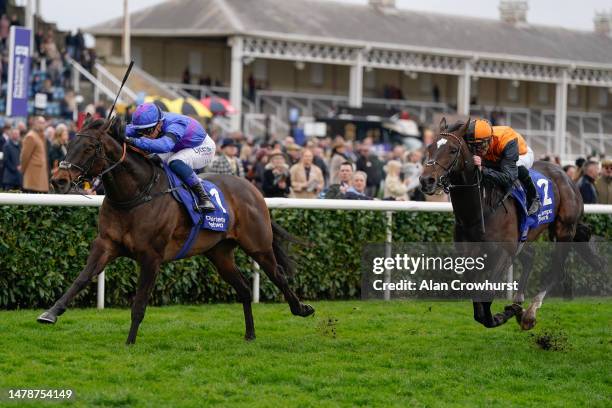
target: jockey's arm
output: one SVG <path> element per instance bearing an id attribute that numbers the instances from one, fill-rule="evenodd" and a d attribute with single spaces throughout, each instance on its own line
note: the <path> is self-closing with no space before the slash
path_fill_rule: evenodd
<path id="1" fill-rule="evenodd" d="M 152 153 L 166 153 L 172 151 L 178 140 L 177 136 L 172 133 L 166 133 L 165 135 L 156 139 L 151 139 L 143 137 L 138 138 L 134 138 L 132 142 L 134 146 L 145 151 Z"/>
<path id="2" fill-rule="evenodd" d="M 132 138 L 138 137 L 138 135 L 136 129 L 131 125 L 133 124 L 128 124 L 125 128 L 125 136 L 128 137 L 134 137 Z"/>
<path id="3" fill-rule="evenodd" d="M 509 142 L 508 142 L 503 150 L 498 164 L 498 168 L 493 168 L 487 166 L 483 167 L 483 176 L 496 184 L 506 190 L 510 189 L 515 180 L 518 178 L 518 170 L 516 164 L 519 157 L 518 150 L 518 145 L 515 139 Z"/>

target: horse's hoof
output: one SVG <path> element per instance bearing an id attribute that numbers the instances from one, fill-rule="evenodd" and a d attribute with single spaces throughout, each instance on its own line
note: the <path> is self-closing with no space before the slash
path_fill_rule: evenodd
<path id="1" fill-rule="evenodd" d="M 56 315 L 49 312 L 50 311 L 44 311 L 37 319 L 38 322 L 44 324 L 55 324 L 57 320 L 57 316 Z"/>
<path id="2" fill-rule="evenodd" d="M 244 339 L 246 340 L 244 341 L 254 341 L 256 338 L 255 334 L 251 335 L 245 335 Z"/>
<path id="3" fill-rule="evenodd" d="M 314 314 L 315 313 L 315 309 L 311 306 L 307 304 L 305 304 L 302 306 L 302 310 L 300 314 L 301 317 L 306 317 Z"/>
<path id="4" fill-rule="evenodd" d="M 523 320 L 522 318 L 520 325 L 522 330 L 526 330 L 524 331 L 531 330 L 536 324 L 536 319 L 534 318 L 524 318 Z"/>

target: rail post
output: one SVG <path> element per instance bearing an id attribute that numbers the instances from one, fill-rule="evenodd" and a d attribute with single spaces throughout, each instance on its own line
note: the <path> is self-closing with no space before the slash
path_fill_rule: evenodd
<path id="1" fill-rule="evenodd" d="M 104 309 L 105 305 L 105 272 L 104 270 L 98 275 L 97 280 L 97 309 Z"/>
<path id="2" fill-rule="evenodd" d="M 390 259 L 392 250 L 392 241 L 393 211 L 386 211 L 386 229 L 385 252 L 385 257 Z M 389 283 L 391 279 L 391 273 L 389 269 L 385 269 L 384 276 L 384 282 Z M 384 300 L 386 301 L 390 300 L 390 291 L 388 288 L 387 284 L 384 293 Z"/>
<path id="3" fill-rule="evenodd" d="M 259 303 L 260 293 L 260 268 L 257 262 L 253 262 L 254 269 L 253 278 L 253 284 L 252 295 L 253 303 Z"/>

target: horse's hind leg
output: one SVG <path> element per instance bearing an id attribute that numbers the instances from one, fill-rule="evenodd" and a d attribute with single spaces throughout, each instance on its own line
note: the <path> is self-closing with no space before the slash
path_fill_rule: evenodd
<path id="1" fill-rule="evenodd" d="M 504 308 L 504 312 L 493 315 L 492 316 L 491 309 L 492 302 L 473 301 L 474 319 L 487 328 L 492 328 L 500 326 L 506 323 L 511 318 L 519 313 L 520 313 L 520 306 L 516 305 L 509 305 Z"/>
<path id="2" fill-rule="evenodd" d="M 106 265 L 116 257 L 118 253 L 116 246 L 109 240 L 98 237 L 94 241 L 87 259 L 86 266 L 79 274 L 65 294 L 49 309 L 41 314 L 36 320 L 40 323 L 44 323 L 53 324 L 57 321 L 57 317 L 64 313 L 68 305 L 80 291 L 84 289 L 95 276 L 102 272 Z"/>
<path id="3" fill-rule="evenodd" d="M 238 300 L 242 303 L 245 321 L 245 340 L 255 340 L 255 335 L 254 322 L 252 312 L 252 294 L 249 286 L 242 274 L 235 264 L 234 259 L 234 252 L 235 244 L 229 241 L 225 241 L 218 244 L 205 254 L 211 260 L 217 269 L 221 277 L 233 287 L 236 291 Z"/>
<path id="4" fill-rule="evenodd" d="M 519 255 L 519 259 L 521 263 L 522 267 L 522 272 L 518 284 L 518 289 L 514 296 L 513 301 L 518 304 L 524 303 L 524 297 L 526 288 L 533 266 L 535 251 L 534 247 L 531 244 L 527 243 Z"/>
<path id="5" fill-rule="evenodd" d="M 301 303 L 297 296 L 289 287 L 286 277 L 276 259 L 273 250 L 260 252 L 250 253 L 249 254 L 260 266 L 273 283 L 280 289 L 289 305 L 291 312 L 295 315 L 305 317 L 314 313 L 314 308 L 310 305 Z"/>
<path id="6" fill-rule="evenodd" d="M 572 246 L 586 262 L 595 270 L 605 270 L 607 266 L 606 258 L 601 256 L 598 252 L 594 242 L 592 240 L 592 233 L 591 228 L 587 225 L 582 223 L 577 223 L 576 232 L 572 241 L 578 244 Z"/>
<path id="7" fill-rule="evenodd" d="M 552 262 L 550 266 L 540 278 L 539 290 L 526 311 L 522 314 L 521 321 L 521 328 L 524 330 L 530 330 L 536 325 L 536 317 L 537 311 L 542 305 L 543 300 L 547 293 L 554 285 L 565 273 L 565 262 L 570 249 L 567 243 L 572 241 L 573 237 L 573 229 L 568 226 L 568 224 L 564 224 L 561 220 L 557 220 L 554 226 L 557 240 L 551 244 L 555 246 L 552 255 Z"/>
<path id="8" fill-rule="evenodd" d="M 150 255 L 140 260 L 141 268 L 137 291 L 132 305 L 131 316 L 131 325 L 126 344 L 134 344 L 135 342 L 139 326 L 144 318 L 147 304 L 151 293 L 155 283 L 161 262 L 161 259 L 156 255 Z"/>

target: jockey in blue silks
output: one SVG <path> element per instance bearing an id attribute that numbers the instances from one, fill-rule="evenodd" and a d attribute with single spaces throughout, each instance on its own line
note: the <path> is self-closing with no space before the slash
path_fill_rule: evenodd
<path id="1" fill-rule="evenodd" d="M 211 211 L 215 209 L 193 169 L 200 169 L 205 167 L 213 160 L 216 148 L 215 143 L 206 132 L 200 123 L 190 117 L 178 114 L 164 112 L 156 105 L 152 103 L 145 103 L 138 106 L 132 116 L 132 123 L 126 126 L 126 142 L 146 152 L 158 154 L 161 159 L 168 164 L 170 168 L 196 195 L 198 199 L 198 209 L 205 211 Z"/>

